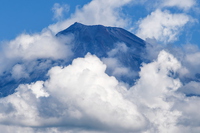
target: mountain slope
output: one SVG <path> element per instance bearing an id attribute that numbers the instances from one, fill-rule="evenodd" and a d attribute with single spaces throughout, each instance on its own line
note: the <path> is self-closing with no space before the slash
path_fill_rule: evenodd
<path id="1" fill-rule="evenodd" d="M 73 52 L 77 54 L 74 55 L 79 55 L 83 56 L 84 55 L 88 52 L 92 53 L 90 54 L 95 54 L 100 57 L 103 56 L 105 56 L 107 52 L 111 50 L 115 47 L 115 43 L 118 42 L 124 42 L 127 46 L 128 47 L 134 47 L 139 52 L 145 47 L 145 43 L 144 41 L 133 34 L 121 28 L 113 27 L 105 27 L 101 25 L 97 25 L 87 26 L 76 22 L 68 28 L 58 33 L 56 36 L 72 34 L 74 35 L 74 41 Z"/>
<path id="2" fill-rule="evenodd" d="M 54 66 L 59 65 L 65 66 L 70 64 L 72 60 L 78 57 L 84 57 L 88 52 L 97 56 L 106 64 L 107 64 L 107 68 L 106 72 L 110 75 L 114 76 L 119 80 L 129 84 L 134 84 L 133 80 L 137 78 L 137 74 L 140 68 L 141 63 L 144 61 L 143 56 L 145 53 L 145 41 L 144 41 L 131 33 L 121 28 L 113 27 L 107 27 L 100 25 L 87 26 L 77 22 L 72 25 L 66 29 L 58 33 L 56 36 L 58 39 L 65 38 L 71 36 L 73 41 L 69 44 L 65 43 L 72 48 L 73 56 L 70 61 L 62 60 L 38 59 L 36 60 L 37 64 L 41 64 L 48 61 L 49 62 L 46 66 L 41 68 L 37 67 L 33 71 L 29 73 L 29 77 L 20 79 L 13 79 L 8 71 L 5 75 L 0 77 L 0 96 L 6 96 L 13 93 L 17 87 L 17 86 L 21 84 L 34 82 L 38 80 L 45 80 L 48 78 L 46 75 L 49 69 Z"/>
<path id="3" fill-rule="evenodd" d="M 142 62 L 145 61 L 143 54 L 145 54 L 145 41 L 144 41 L 133 34 L 121 28 L 113 27 L 107 27 L 100 25 L 95 25 L 87 26 L 76 22 L 68 28 L 58 33 L 56 36 L 62 36 L 73 35 L 72 48 L 73 53 L 74 51 L 74 57 L 72 58 L 82 57 L 89 52 L 96 55 L 100 58 L 103 58 L 108 67 L 107 72 L 108 74 L 113 75 L 124 82 L 131 84 L 133 83 L 134 78 L 136 78 L 137 74 L 136 74 L 139 70 Z M 118 66 L 120 70 L 121 69 L 122 69 L 127 72 L 123 72 L 120 75 L 120 72 L 114 72 L 117 70 L 114 70 L 108 61 L 114 61 L 116 62 L 115 67 Z M 135 73 L 131 75 L 126 74 L 129 73 L 131 72 Z M 113 74 L 116 73 L 118 74 Z"/>

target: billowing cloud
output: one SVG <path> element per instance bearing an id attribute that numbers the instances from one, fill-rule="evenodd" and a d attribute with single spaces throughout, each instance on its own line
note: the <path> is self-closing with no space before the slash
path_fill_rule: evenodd
<path id="1" fill-rule="evenodd" d="M 172 14 L 168 11 L 162 11 L 158 9 L 157 10 L 153 12 L 145 18 L 139 21 L 139 25 L 137 33 L 138 36 L 144 39 L 149 38 L 154 38 L 159 41 L 164 42 L 171 42 L 177 40 L 177 38 L 180 32 L 185 25 L 190 21 L 190 17 L 188 15 L 184 14 Z"/>
<path id="2" fill-rule="evenodd" d="M 1 105 L 0 122 L 1 124 L 5 125 L 9 124 L 17 126 L 34 127 L 54 127 L 58 128 L 61 126 L 72 128 L 85 128 L 83 129 L 91 128 L 91 130 L 105 130 L 113 132 L 128 131 L 139 131 L 145 129 L 147 122 L 145 118 L 138 110 L 136 105 L 124 98 L 122 94 L 117 90 L 124 90 L 123 86 L 119 85 L 117 80 L 113 77 L 109 77 L 105 72 L 106 66 L 95 56 L 89 54 L 84 58 L 79 58 L 74 60 L 72 64 L 66 67 L 54 67 L 48 72 L 49 80 L 45 81 L 38 81 L 34 83 L 21 85 L 17 88 L 17 92 L 7 97 L 0 100 Z"/>
<path id="3" fill-rule="evenodd" d="M 179 59 L 180 63 L 181 62 L 183 66 L 179 72 L 181 78 L 182 77 L 186 77 L 188 78 L 188 82 L 192 80 L 200 81 L 199 80 L 199 74 L 200 72 L 199 67 L 200 63 L 198 59 L 199 59 L 200 55 L 200 51 L 197 45 L 187 44 L 182 47 L 173 47 L 168 50 L 171 51 L 175 57 Z"/>
<path id="4" fill-rule="evenodd" d="M 28 75 L 24 70 L 29 69 L 22 65 L 16 65 L 19 64 L 24 64 L 24 63 L 30 67 L 35 64 L 33 63 L 38 59 L 56 60 L 63 59 L 68 60 L 71 55 L 73 54 L 71 50 L 69 45 L 72 38 L 71 36 L 63 38 L 61 37 L 59 38 L 54 36 L 51 31 L 47 30 L 45 30 L 40 33 L 36 34 L 22 34 L 13 40 L 6 42 L 5 41 L 2 45 L 2 50 L 0 60 L 1 62 L 5 62 L 0 64 L 0 75 L 3 73 L 12 69 L 12 76 L 15 78 L 23 77 L 27 77 Z M 31 64 L 28 62 L 32 62 Z"/>
<path id="5" fill-rule="evenodd" d="M 37 81 L 30 84 L 22 84 L 17 88 L 15 93 L 4 98 L 0 99 L 1 108 L 0 109 L 0 128 L 4 131 L 8 133 L 12 132 L 14 129 L 18 131 L 24 130 L 31 133 L 34 132 L 86 132 L 146 132 L 150 133 L 159 132 L 165 132 L 180 133 L 185 131 L 190 132 L 195 128 L 195 131 L 198 131 L 198 125 L 188 124 L 186 122 L 194 120 L 198 123 L 200 117 L 195 117 L 194 115 L 196 108 L 193 103 L 198 104 L 200 99 L 185 97 L 182 92 L 176 92 L 182 85 L 175 73 L 182 67 L 179 61 L 172 55 L 162 50 L 155 61 L 143 65 L 139 74 L 140 77 L 135 84 L 135 85 L 129 88 L 118 82 L 115 77 L 109 76 L 105 73 L 106 65 L 98 58 L 94 55 L 88 54 L 83 58 L 78 58 L 73 61 L 71 65 L 65 67 L 57 66 L 51 68 L 48 73 L 49 78 L 45 81 Z M 191 86 L 197 87 L 198 83 L 191 83 Z M 183 104 L 193 107 L 188 110 Z"/>
<path id="6" fill-rule="evenodd" d="M 130 89 L 131 93 L 130 98 L 139 105 L 142 109 L 143 113 L 147 116 L 151 123 L 152 124 L 151 129 L 152 132 L 176 132 L 176 126 L 177 120 L 181 114 L 182 113 L 175 110 L 172 110 L 173 104 L 173 100 L 169 100 L 175 96 L 175 92 L 181 85 L 180 81 L 178 79 L 174 79 L 172 74 L 178 70 L 181 66 L 179 62 L 170 54 L 164 51 L 161 51 L 158 56 L 157 60 L 153 62 L 148 64 L 144 64 L 142 68 L 141 69 L 140 75 L 140 79 L 137 81 L 135 86 L 134 86 Z M 167 124 L 167 127 L 163 126 Z"/>

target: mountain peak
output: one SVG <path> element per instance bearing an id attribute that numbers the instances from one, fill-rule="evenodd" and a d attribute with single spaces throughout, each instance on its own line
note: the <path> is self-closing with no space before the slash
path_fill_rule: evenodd
<path id="1" fill-rule="evenodd" d="M 100 26 L 105 27 L 102 25 L 86 25 L 79 22 L 75 22 L 75 23 L 70 26 L 70 27 L 73 26 Z"/>
<path id="2" fill-rule="evenodd" d="M 108 44 L 112 45 L 113 43 L 120 42 L 124 42 L 128 45 L 130 46 L 133 45 L 140 47 L 144 47 L 145 45 L 145 44 L 144 40 L 143 40 L 130 32 L 127 31 L 121 28 L 115 27 L 109 27 L 101 25 L 85 25 L 81 23 L 77 22 L 76 22 L 70 26 L 66 29 L 62 31 L 58 32 L 56 36 L 62 35 L 73 34 L 80 40 L 80 38 L 83 43 L 95 43 L 88 40 L 98 41 L 100 37 L 101 38 L 100 42 L 110 40 L 112 41 L 109 44 L 107 41 L 107 46 Z M 85 40 L 84 38 L 89 38 Z"/>
<path id="3" fill-rule="evenodd" d="M 101 25 L 86 25 L 76 22 L 75 23 L 66 29 L 58 33 L 56 36 L 64 36 L 73 35 L 73 38 L 71 44 L 72 51 L 74 54 L 74 58 L 80 57 L 84 57 L 88 52 L 95 55 L 100 58 L 114 58 L 117 60 L 118 66 L 125 68 L 127 68 L 127 70 L 134 71 L 139 71 L 140 67 L 140 64 L 144 61 L 143 59 L 143 55 L 145 52 L 145 45 L 146 47 L 145 41 L 141 39 L 132 33 L 121 28 L 115 27 L 109 27 Z M 132 82 L 133 77 L 129 77 L 125 75 L 120 76 L 116 77 L 121 81 L 132 83 L 133 81 Z M 113 71 L 108 69 L 113 69 L 108 66 L 107 72 L 111 75 L 112 75 Z M 121 50 L 123 47 L 126 49 L 125 51 Z M 116 53 L 114 54 L 109 54 L 111 53 Z"/>
<path id="4" fill-rule="evenodd" d="M 85 25 L 81 23 L 77 22 L 76 22 L 64 30 L 58 33 L 57 35 L 60 34 L 65 34 L 65 32 L 77 31 L 81 32 L 79 31 L 86 31 L 90 32 L 93 31 L 97 31 L 101 29 L 105 29 L 106 27 L 102 25 Z"/>
<path id="5" fill-rule="evenodd" d="M 78 22 L 76 22 L 70 26 L 71 28 L 71 26 L 76 27 L 80 27 L 81 25 L 81 27 L 86 25 L 83 24 Z"/>

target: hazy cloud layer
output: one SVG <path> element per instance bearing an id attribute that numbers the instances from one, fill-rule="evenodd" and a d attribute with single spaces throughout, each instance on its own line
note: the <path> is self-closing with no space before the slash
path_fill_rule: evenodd
<path id="1" fill-rule="evenodd" d="M 131 77 L 133 78 L 137 76 L 138 75 L 137 72 L 136 72 L 130 68 L 127 67 L 122 64 L 122 62 L 120 62 L 116 56 L 117 54 L 121 53 L 123 54 L 129 51 L 129 49 L 126 45 L 125 43 L 118 43 L 120 42 L 116 43 L 116 44 L 115 48 L 114 48 L 107 53 L 108 57 L 107 58 L 103 57 L 102 59 L 103 63 L 105 63 L 107 66 L 107 71 L 112 75 L 116 77 L 123 77 L 121 76 Z"/>

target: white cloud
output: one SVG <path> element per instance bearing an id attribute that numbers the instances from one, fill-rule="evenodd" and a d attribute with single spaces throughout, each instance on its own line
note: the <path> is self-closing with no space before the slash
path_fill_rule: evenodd
<path id="1" fill-rule="evenodd" d="M 125 5 L 131 2 L 133 0 L 114 0 L 116 1 L 110 0 L 94 0 L 89 3 L 85 5 L 82 8 L 78 9 L 78 7 L 75 13 L 71 15 L 71 17 L 65 20 L 49 26 L 50 29 L 55 33 L 67 28 L 69 26 L 75 22 L 79 22 L 90 25 L 96 24 L 100 24 L 108 26 L 116 26 L 123 27 L 127 26 L 128 20 L 128 19 L 124 17 L 126 15 L 124 15 L 120 12 L 120 8 Z"/>
<path id="2" fill-rule="evenodd" d="M 51 32 L 47 30 L 39 34 L 35 34 L 31 35 L 27 34 L 22 34 L 15 39 L 7 43 L 4 50 L 5 54 L 7 58 L 20 58 L 24 60 L 32 60 L 40 58 L 41 58 L 62 59 L 67 57 L 73 53 L 70 50 L 69 46 L 65 45 L 63 41 L 62 43 L 62 39 L 56 38 Z"/>
<path id="3" fill-rule="evenodd" d="M 13 78 L 17 80 L 21 78 L 25 78 L 29 77 L 29 75 L 26 71 L 24 66 L 19 64 L 17 64 L 12 68 L 12 72 L 11 73 Z"/>
<path id="4" fill-rule="evenodd" d="M 113 57 L 111 56 L 115 56 L 119 51 L 120 53 L 120 51 L 124 53 L 128 51 L 128 48 L 125 43 L 118 43 L 120 42 L 116 43 L 116 47 L 115 48 L 108 52 L 108 56 Z"/>
<path id="5" fill-rule="evenodd" d="M 106 67 L 98 58 L 90 55 L 86 55 L 85 59 L 77 59 L 73 61 L 72 65 L 62 69 L 59 67 L 54 68 L 49 71 L 50 79 L 47 83 L 48 90 L 51 94 L 55 94 L 55 96 L 61 100 L 64 100 L 67 104 L 71 101 L 72 104 L 74 104 L 73 106 L 77 107 L 81 110 L 77 110 L 79 115 L 79 119 L 83 118 L 85 114 L 90 118 L 95 119 L 101 123 L 103 123 L 109 127 L 116 128 L 121 128 L 127 130 L 137 130 L 141 129 L 141 127 L 145 126 L 145 121 L 141 114 L 137 111 L 137 107 L 128 101 L 124 99 L 121 95 L 116 89 L 118 86 L 118 82 L 114 77 L 110 77 L 105 73 Z M 59 91 L 55 88 L 60 88 L 60 91 Z M 82 110 L 82 112 L 79 111 Z"/>
<path id="6" fill-rule="evenodd" d="M 179 90 L 185 94 L 189 95 L 193 94 L 191 95 L 200 95 L 200 83 L 198 82 L 192 81 L 186 84 L 186 85 L 179 89 Z"/>
<path id="7" fill-rule="evenodd" d="M 29 89 L 31 89 L 33 94 L 35 94 L 36 98 L 43 97 L 47 97 L 50 95 L 45 91 L 43 90 L 43 86 L 44 82 L 43 81 L 39 81 L 35 83 L 32 83 L 32 84 L 25 86 Z"/>
<path id="8" fill-rule="evenodd" d="M 50 64 L 50 60 L 60 60 L 65 59 L 63 60 L 68 61 L 69 59 L 73 54 L 70 47 L 71 41 L 73 37 L 71 36 L 65 36 L 65 38 L 61 37 L 57 37 L 49 30 L 44 30 L 40 33 L 36 34 L 22 34 L 17 37 L 13 40 L 6 42 L 5 41 L 2 45 L 2 50 L 1 54 L 0 59 L 1 62 L 5 62 L 0 64 L 0 75 L 7 72 L 11 71 L 12 77 L 16 79 L 25 78 L 29 76 L 29 72 L 33 70 L 37 70 L 39 68 L 43 68 L 43 69 L 47 68 Z M 42 62 L 37 62 L 37 59 L 46 59 Z M 21 65 L 16 65 L 19 64 Z"/>
<path id="9" fill-rule="evenodd" d="M 106 58 L 102 58 L 103 64 L 104 62 L 107 66 L 107 72 L 112 75 L 118 78 L 120 77 L 127 76 L 125 77 L 130 77 L 134 78 L 134 77 L 138 76 L 137 72 L 134 72 L 136 71 L 130 69 L 129 67 L 126 67 L 117 59 L 120 58 L 115 56 L 118 55 L 120 53 L 124 54 L 124 53 L 128 52 L 129 48 L 127 47 L 125 43 L 119 43 L 119 42 L 115 44 L 116 46 L 108 52 L 107 53 L 108 57 Z"/>
<path id="10" fill-rule="evenodd" d="M 59 132 L 103 132 L 143 132 L 147 133 L 162 132 L 180 133 L 184 132 L 199 131 L 198 125 L 192 124 L 188 124 L 187 121 L 192 122 L 194 119 L 196 123 L 200 122 L 200 118 L 197 111 L 197 106 L 200 101 L 198 98 L 186 98 L 184 95 L 177 93 L 177 89 L 181 86 L 180 80 L 174 78 L 174 74 L 181 68 L 181 64 L 170 54 L 162 50 L 158 55 L 158 59 L 148 64 L 145 64 L 141 67 L 140 78 L 133 87 L 129 89 L 122 85 L 113 77 L 108 76 L 105 72 L 106 66 L 96 56 L 88 54 L 83 58 L 78 58 L 73 61 L 72 64 L 66 67 L 61 67 L 57 66 L 52 68 L 48 73 L 49 79 L 45 81 L 38 81 L 34 83 L 21 85 L 18 87 L 16 93 L 4 98 L 0 99 L 0 129 L 8 133 L 12 132 L 14 130 L 19 131 L 24 130 L 31 133 L 34 132 L 48 132 L 52 133 Z"/>
<path id="11" fill-rule="evenodd" d="M 194 52 L 194 50 L 189 51 L 191 50 L 186 50 L 184 49 L 186 48 L 182 49 L 186 51 L 183 52 L 183 57 L 179 58 L 183 61 L 181 61 L 184 66 L 183 70 L 181 71 L 180 72 L 181 76 L 183 77 L 192 78 L 190 79 L 195 79 L 196 77 L 200 72 L 199 67 L 200 63 L 199 59 L 200 55 L 200 52 L 198 48 L 196 48 Z M 194 47 L 195 49 L 195 44 L 194 46 L 190 46 L 190 47 Z M 197 78 L 199 78 L 198 76 Z"/>
<path id="12" fill-rule="evenodd" d="M 165 95 L 170 92 L 173 92 L 177 90 L 181 85 L 180 81 L 178 79 L 174 79 L 173 76 L 173 75 L 170 74 L 176 72 L 181 66 L 179 62 L 170 54 L 164 51 L 161 51 L 158 56 L 158 60 L 148 64 L 144 64 L 142 68 L 141 67 L 140 78 L 132 89 L 138 93 L 142 99 L 141 101 L 145 102 L 149 107 L 154 108 L 158 106 L 165 106 L 165 104 L 161 104 L 158 102 L 161 102 L 163 97 L 161 97 L 159 96 Z"/>
<path id="13" fill-rule="evenodd" d="M 196 133 L 200 132 L 200 123 L 199 125 L 200 121 L 199 108 L 197 105 L 199 105 L 200 101 L 200 98 L 198 97 L 183 97 L 183 99 L 181 100 L 177 100 L 174 106 L 175 109 L 180 110 L 181 110 L 182 114 L 180 118 L 179 119 L 179 124 L 183 126 L 180 128 L 180 132 L 183 133 L 181 132 L 185 133 L 192 132 Z"/>
<path id="14" fill-rule="evenodd" d="M 59 21 L 63 19 L 64 18 L 64 14 L 69 12 L 69 5 L 65 4 L 61 5 L 59 3 L 55 3 L 52 9 L 52 10 L 54 14 L 53 19 L 59 20 Z"/>
<path id="15" fill-rule="evenodd" d="M 17 88 L 17 92 L 5 98 L 0 99 L 1 108 L 0 117 L 0 123 L 7 125 L 31 127 L 44 127 L 48 126 L 57 128 L 63 125 L 67 127 L 73 127 L 77 128 L 82 127 L 86 130 L 88 126 L 92 130 L 107 130 L 111 132 L 128 131 L 138 131 L 142 130 L 147 126 L 147 122 L 144 117 L 137 109 L 136 105 L 125 99 L 118 90 L 123 88 L 119 85 L 117 80 L 113 77 L 109 77 L 105 72 L 106 66 L 95 56 L 89 54 L 84 58 L 79 58 L 74 60 L 72 64 L 66 67 L 55 67 L 50 70 L 48 74 L 50 78 L 46 81 L 37 81 L 36 83 L 21 85 Z"/>
<path id="16" fill-rule="evenodd" d="M 13 132 L 18 133 L 22 132 L 29 133 L 35 133 L 33 129 L 32 128 L 28 128 L 22 127 L 14 126 L 0 125 L 1 132 L 6 133 L 15 133 Z"/>
<path id="17" fill-rule="evenodd" d="M 175 6 L 181 9 L 187 10 L 193 7 L 194 5 L 195 7 L 196 1 L 197 0 L 163 0 L 162 6 L 165 7 L 174 7 Z"/>
<path id="18" fill-rule="evenodd" d="M 147 116 L 152 125 L 150 128 L 150 132 L 171 132 L 175 133 L 177 128 L 176 125 L 178 119 L 181 114 L 181 112 L 174 110 L 172 110 L 173 104 L 173 100 L 172 102 L 171 98 L 176 96 L 174 92 L 182 85 L 178 79 L 174 79 L 172 74 L 170 73 L 176 72 L 181 66 L 179 62 L 170 54 L 164 51 L 161 51 L 158 56 L 157 60 L 153 62 L 148 64 L 144 64 L 142 68 L 141 67 L 140 78 L 136 83 L 136 85 L 131 88 L 131 94 L 129 94 L 133 102 L 137 103 L 137 105 L 141 107 L 142 112 Z"/>
<path id="19" fill-rule="evenodd" d="M 158 9 L 157 10 L 153 12 L 145 18 L 139 21 L 139 27 L 137 33 L 138 36 L 144 39 L 149 38 L 154 38 L 159 41 L 165 42 L 171 42 L 177 40 L 177 38 L 180 32 L 185 25 L 190 21 L 190 17 L 188 15 L 184 14 L 172 14 L 168 11 L 162 11 Z"/>
<path id="20" fill-rule="evenodd" d="M 133 77 L 137 76 L 137 72 L 136 72 L 132 70 L 130 70 L 130 68 L 123 66 L 120 61 L 115 58 L 111 57 L 107 58 L 102 58 L 103 64 L 104 62 L 107 66 L 108 73 L 109 73 L 114 76 L 117 77 L 125 76 L 135 78 Z"/>
<path id="21" fill-rule="evenodd" d="M 200 61 L 198 60 L 200 57 L 200 52 L 199 51 L 194 53 L 188 54 L 186 56 L 186 62 L 187 60 L 189 64 L 190 63 L 192 65 L 196 66 L 200 65 Z"/>
<path id="22" fill-rule="evenodd" d="M 180 77 L 185 77 L 191 80 L 199 80 L 199 76 L 198 76 L 200 72 L 199 68 L 200 62 L 199 60 L 200 56 L 200 51 L 198 46 L 196 45 L 189 44 L 191 45 L 189 45 L 187 44 L 182 47 L 170 49 L 176 57 L 177 58 L 180 60 L 183 66 L 181 70 L 179 71 Z"/>

